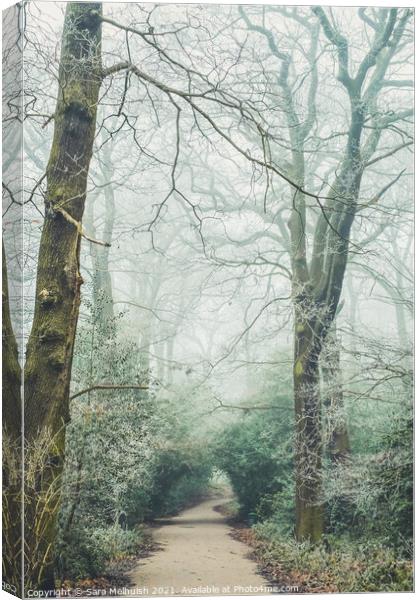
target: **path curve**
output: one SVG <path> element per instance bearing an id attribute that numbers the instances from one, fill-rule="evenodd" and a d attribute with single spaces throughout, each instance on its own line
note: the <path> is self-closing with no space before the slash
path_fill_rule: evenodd
<path id="1" fill-rule="evenodd" d="M 266 594 L 271 593 L 270 584 L 263 576 L 257 573 L 257 564 L 248 557 L 249 549 L 245 544 L 232 538 L 230 534 L 231 530 L 222 514 L 213 509 L 228 499 L 213 498 L 184 511 L 178 516 L 168 519 L 160 519 L 161 526 L 154 531 L 154 539 L 161 546 L 161 550 L 139 561 L 129 575 L 135 587 L 142 590 L 142 595 L 203 595 Z"/>

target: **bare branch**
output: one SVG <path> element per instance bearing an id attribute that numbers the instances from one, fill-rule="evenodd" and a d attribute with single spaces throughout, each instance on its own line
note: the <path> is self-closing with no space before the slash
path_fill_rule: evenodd
<path id="1" fill-rule="evenodd" d="M 127 389 L 136 390 L 134 389 L 141 390 L 148 390 L 149 388 L 148 386 L 133 384 L 135 385 L 129 385 L 107 384 L 96 384 L 80 391 L 70 396 L 70 400 L 74 400 L 76 398 L 86 394 L 92 391 L 99 390 L 116 390 Z"/>
<path id="2" fill-rule="evenodd" d="M 53 207 L 53 211 L 62 215 L 65 219 L 68 222 L 75 226 L 80 236 L 92 243 L 107 247 L 111 247 L 111 243 L 97 240 L 87 235 L 84 231 L 81 223 L 75 219 L 66 211 L 62 208 L 58 207 Z"/>

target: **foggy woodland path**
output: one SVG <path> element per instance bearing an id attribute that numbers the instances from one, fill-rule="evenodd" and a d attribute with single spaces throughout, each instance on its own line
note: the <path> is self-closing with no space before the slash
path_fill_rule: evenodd
<path id="1" fill-rule="evenodd" d="M 11 588 L 33 590 L 38 597 L 51 598 L 64 584 L 70 598 L 88 587 L 113 588 L 122 571 L 149 548 L 141 526 L 176 513 L 153 530 L 163 549 L 140 561 L 130 575 L 140 587 L 169 587 L 193 596 L 192 586 L 217 586 L 225 595 L 227 586 L 266 586 L 244 544 L 231 538 L 227 521 L 213 509 L 220 497 L 178 513 L 211 488 L 216 473 L 231 483 L 239 516 L 252 523 L 259 559 L 275 580 L 294 582 L 311 592 L 411 591 L 413 587 L 413 537 L 414 109 L 414 12 L 411 8 L 306 6 L 117 2 L 20 2 L 4 16 L 3 177 L 3 473 L 4 580 Z"/>
<path id="2" fill-rule="evenodd" d="M 159 520 L 163 524 L 154 532 L 154 540 L 162 547 L 156 553 L 139 561 L 135 568 L 129 574 L 135 587 L 148 588 L 148 594 L 164 595 L 164 592 L 154 592 L 152 588 L 174 588 L 168 593 L 198 595 L 194 588 L 209 586 L 213 589 L 207 595 L 212 595 L 218 592 L 213 588 L 229 588 L 228 594 L 245 594 L 245 590 L 235 590 L 235 585 L 244 588 L 249 586 L 261 588 L 258 594 L 269 592 L 264 589 L 271 584 L 257 572 L 257 565 L 248 556 L 249 550 L 245 544 L 232 538 L 230 534 L 231 530 L 224 516 L 214 509 L 228 499 L 219 497 L 206 500 L 195 507 L 185 510 L 176 517 Z"/>

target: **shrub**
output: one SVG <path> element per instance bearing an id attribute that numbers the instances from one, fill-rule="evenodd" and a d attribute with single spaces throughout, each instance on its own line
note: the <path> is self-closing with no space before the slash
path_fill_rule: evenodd
<path id="1" fill-rule="evenodd" d="M 150 495 L 149 503 L 151 516 L 156 517 L 175 514 L 193 502 L 206 491 L 213 469 L 211 457 L 208 450 L 197 443 L 191 442 L 187 445 L 185 441 L 181 446 L 166 444 L 157 451 L 154 460 L 153 486 Z"/>
<path id="2" fill-rule="evenodd" d="M 228 475 L 241 507 L 241 516 L 252 521 L 260 520 L 271 516 L 274 512 L 288 514 L 293 504 L 290 498 L 289 488 L 292 471 L 291 425 L 289 420 L 285 419 L 283 413 L 281 420 L 277 411 L 268 411 L 263 414 L 255 412 L 244 416 L 241 420 L 226 428 L 215 444 L 215 460 L 218 467 Z"/>
<path id="3" fill-rule="evenodd" d="M 283 532 L 272 520 L 253 527 L 252 543 L 257 557 L 276 582 L 300 586 L 300 591 L 325 592 L 409 591 L 413 589 L 413 566 L 410 560 L 400 558 L 395 550 L 374 542 L 355 543 L 350 541 L 347 537 L 338 539 L 331 536 L 324 539 L 324 543 L 315 546 L 308 543 L 299 543 L 291 537 L 285 537 Z"/>
<path id="4" fill-rule="evenodd" d="M 354 539 L 370 536 L 375 538 L 382 543 L 399 549 L 406 556 L 410 556 L 413 531 L 413 456 L 412 439 L 413 427 L 412 414 L 406 416 L 394 415 L 387 431 L 381 434 L 378 442 L 380 451 L 366 456 L 354 454 L 350 460 L 341 466 L 331 467 L 324 478 L 327 485 L 326 492 L 326 502 L 328 521 L 328 532 L 338 534 L 351 530 Z"/>
<path id="5" fill-rule="evenodd" d="M 56 562 L 62 579 L 77 580 L 89 577 L 106 576 L 108 564 L 111 560 L 128 558 L 137 554 L 142 548 L 144 541 L 144 534 L 140 528 L 133 530 L 124 530 L 117 525 L 109 527 L 80 527 L 72 530 L 71 537 L 71 543 L 58 545 Z"/>

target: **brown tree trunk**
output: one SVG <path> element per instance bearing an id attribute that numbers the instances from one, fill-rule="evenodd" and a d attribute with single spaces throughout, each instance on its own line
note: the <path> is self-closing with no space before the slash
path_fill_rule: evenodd
<path id="1" fill-rule="evenodd" d="M 3 430 L 10 436 L 15 439 L 20 438 L 21 428 L 21 370 L 18 358 L 18 348 L 12 325 L 10 313 L 8 281 L 7 267 L 4 244 L 2 250 L 2 387 L 2 416 Z"/>
<path id="2" fill-rule="evenodd" d="M 20 3 L 4 10 L 2 15 L 3 29 L 2 51 L 3 85 L 2 107 L 3 121 L 2 137 L 3 141 L 2 167 L 3 195 L 2 290 L 2 494 L 2 569 L 3 589 L 17 596 L 22 596 L 22 575 L 21 570 L 22 548 L 22 430 L 21 368 L 19 360 L 22 340 L 22 224 L 23 214 L 22 149 L 23 141 L 22 118 L 24 101 L 22 79 L 23 66 L 22 53 L 24 8 Z M 11 301 L 13 305 L 13 322 L 11 314 Z"/>
<path id="3" fill-rule="evenodd" d="M 318 331 L 323 312 L 323 305 L 315 301 L 313 286 L 310 280 L 307 262 L 305 236 L 306 226 L 305 199 L 303 194 L 292 191 L 292 199 L 296 210 L 292 211 L 289 226 L 291 234 L 291 258 L 293 274 L 292 288 L 294 300 L 294 366 L 293 370 L 295 417 L 295 510 L 296 516 L 295 535 L 299 541 L 308 540 L 316 543 L 322 536 L 324 524 L 324 511 L 321 497 L 322 487 L 322 448 L 321 403 L 319 384 L 319 359 L 322 346 L 321 336 Z M 300 174 L 304 173 L 302 156 L 296 162 L 296 166 L 300 166 Z"/>
<path id="4" fill-rule="evenodd" d="M 321 420 L 319 385 L 319 356 L 320 348 L 319 343 L 314 334 L 314 323 L 299 315 L 302 307 L 298 306 L 295 330 L 294 369 L 295 426 L 296 430 L 295 450 L 295 470 L 296 486 L 295 490 L 296 514 L 296 536 L 298 540 L 308 540 L 315 542 L 320 539 L 323 531 L 323 509 L 321 497 L 322 474 L 321 476 L 322 457 Z"/>
<path id="5" fill-rule="evenodd" d="M 350 442 L 345 412 L 340 359 L 340 349 L 336 331 L 336 326 L 333 322 L 328 336 L 328 342 L 322 357 L 322 369 L 323 387 L 325 390 L 324 400 L 327 441 L 326 443 L 328 455 L 334 463 L 339 463 L 345 460 L 350 454 Z"/>
<path id="6" fill-rule="evenodd" d="M 34 318 L 28 345 L 25 372 L 26 501 L 25 506 L 26 544 L 26 585 L 31 588 L 50 589 L 54 587 L 53 556 L 57 512 L 59 500 L 59 479 L 63 468 L 65 428 L 69 415 L 69 391 L 74 341 L 78 317 L 82 279 L 79 270 L 81 232 L 74 222 L 81 222 L 84 209 L 88 173 L 95 133 L 98 96 L 101 83 L 101 38 L 100 3 L 73 3 L 67 4 L 61 51 L 58 98 L 54 118 L 54 136 L 47 169 L 47 196 L 45 202 L 45 219 L 39 249 Z M 35 494 L 38 502 L 30 502 Z"/>
<path id="7" fill-rule="evenodd" d="M 7 268 L 5 249 L 3 244 L 2 269 L 2 418 L 3 434 L 2 529 L 3 581 L 10 586 L 15 586 L 16 594 L 21 592 L 20 566 L 22 547 L 21 525 L 22 494 L 21 443 L 21 370 L 18 358 L 18 348 L 11 321 L 9 299 Z"/>

